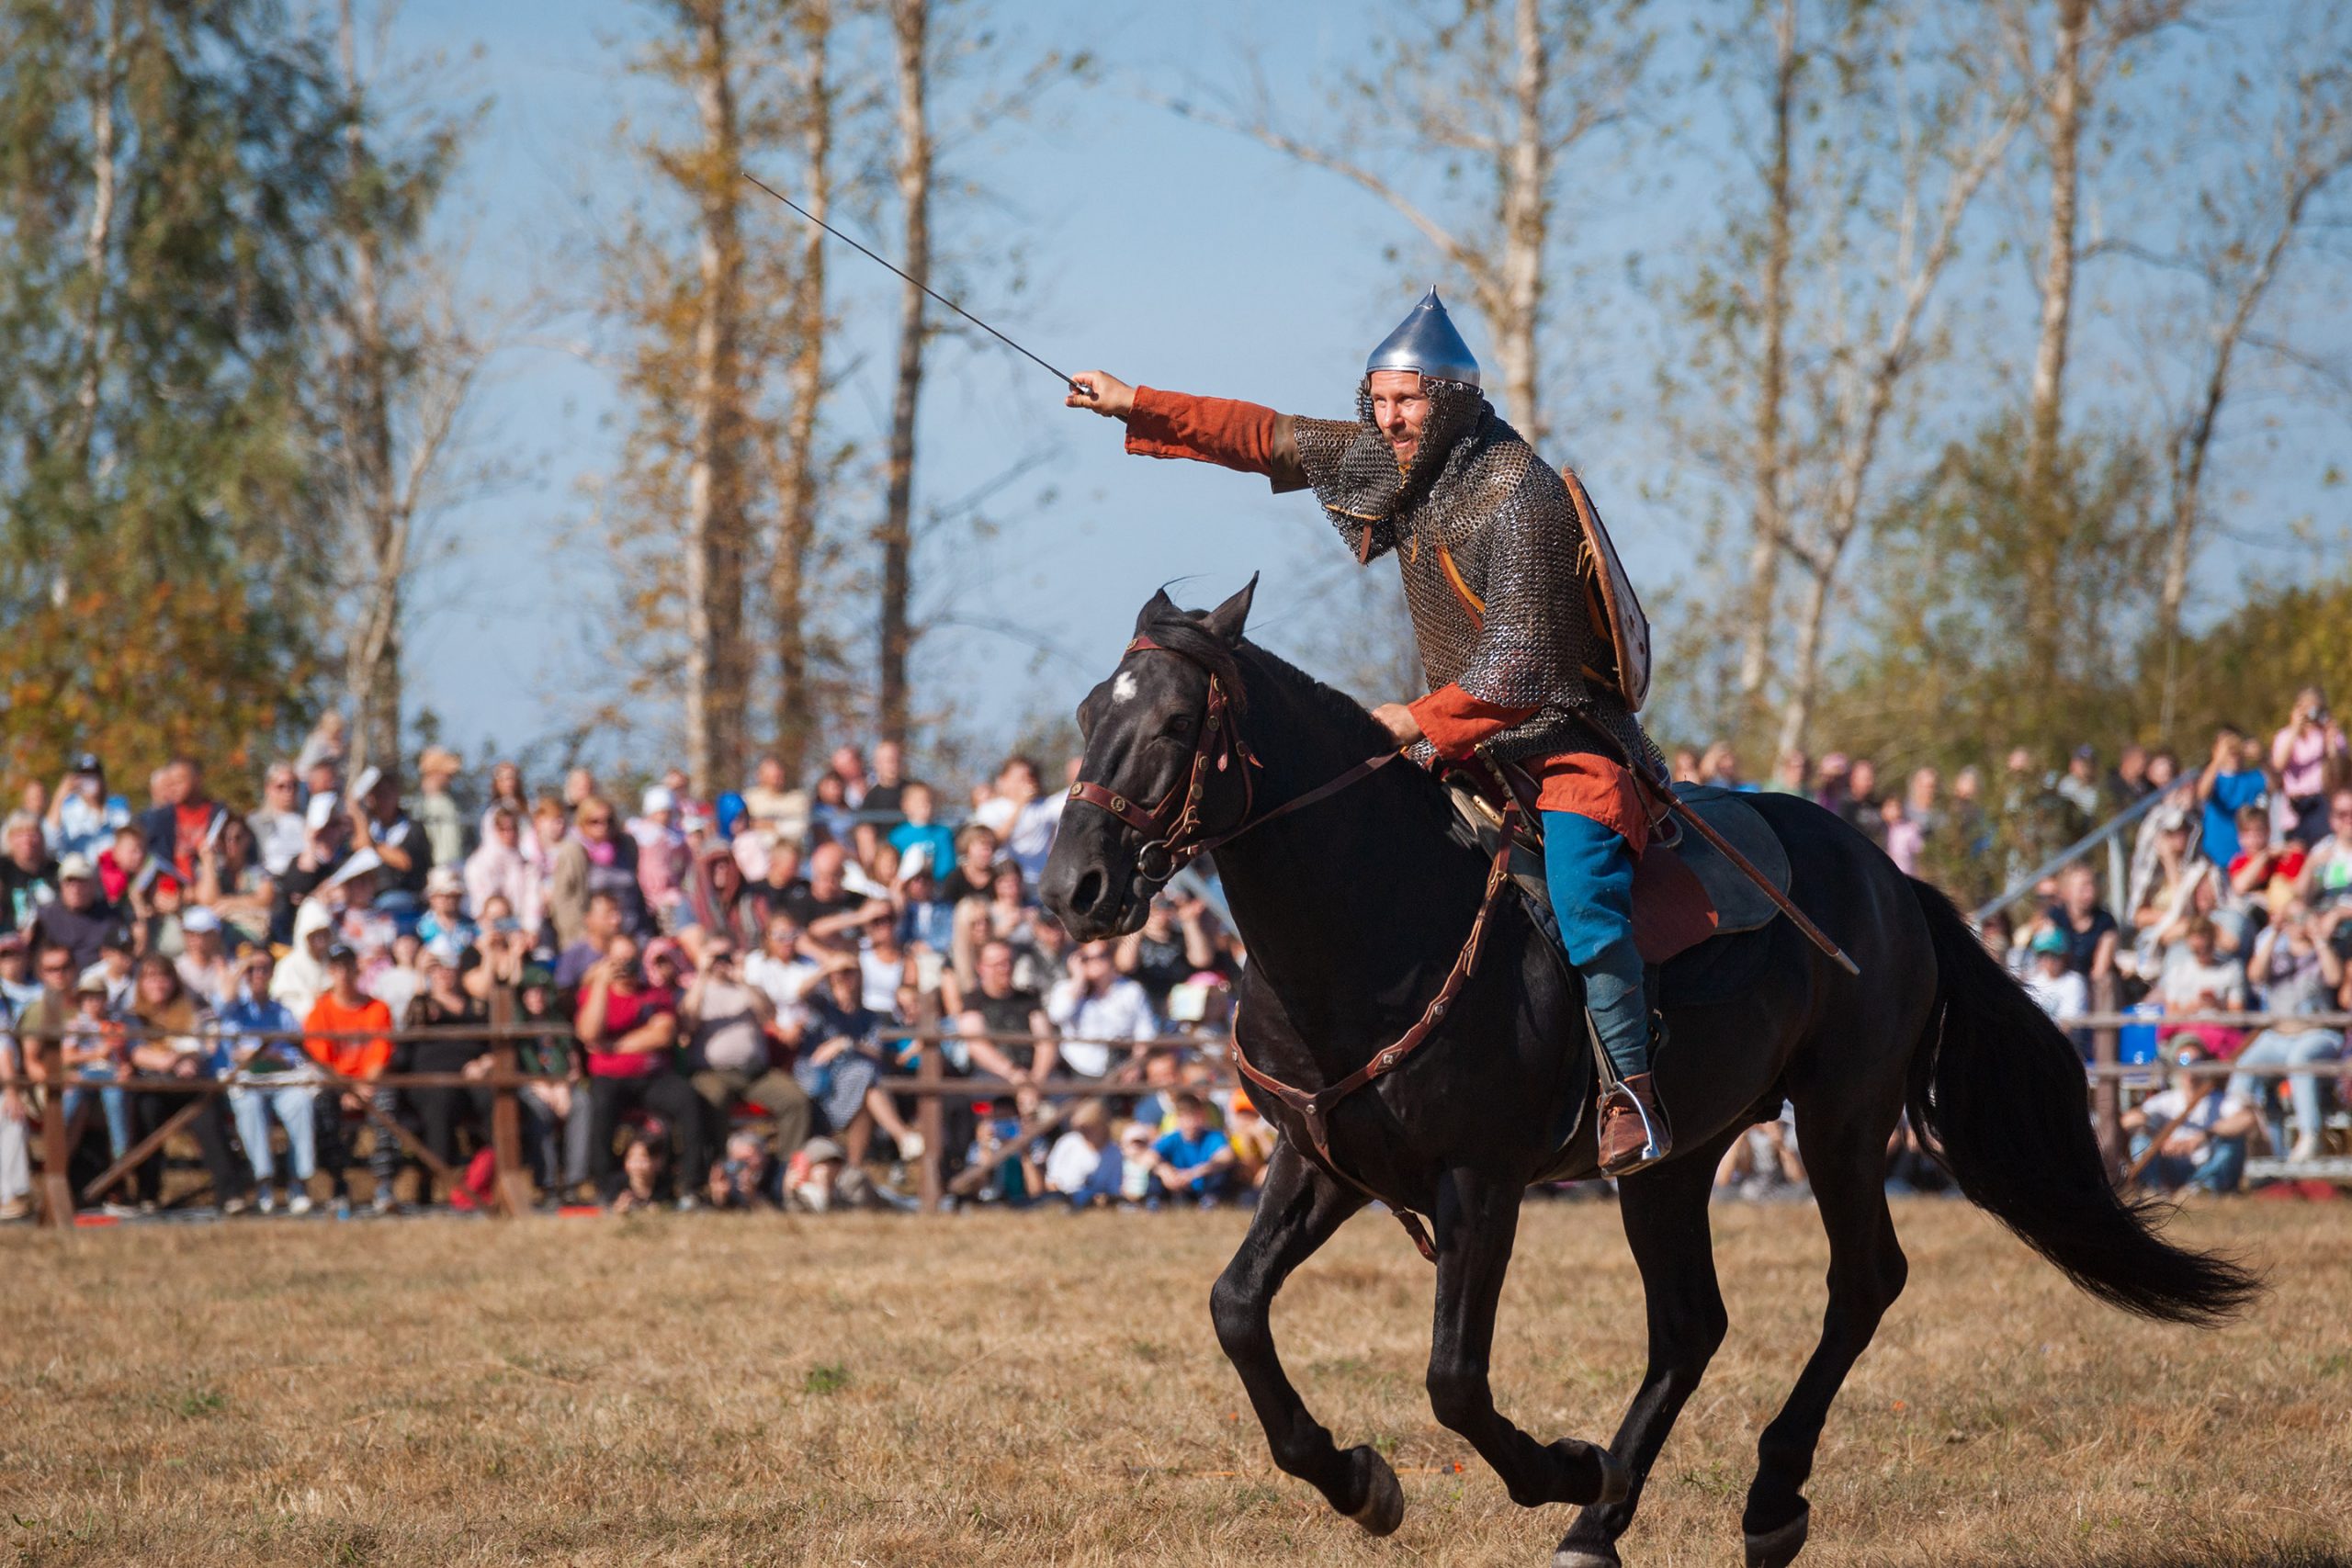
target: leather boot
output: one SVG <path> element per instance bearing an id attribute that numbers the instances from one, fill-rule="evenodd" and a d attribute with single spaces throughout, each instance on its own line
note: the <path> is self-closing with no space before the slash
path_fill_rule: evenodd
<path id="1" fill-rule="evenodd" d="M 1657 1099 L 1652 1073 L 1625 1076 L 1604 1093 L 1600 1103 L 1598 1136 L 1600 1173 L 1618 1178 L 1635 1172 L 1668 1157 L 1672 1148 L 1670 1129 Z"/>

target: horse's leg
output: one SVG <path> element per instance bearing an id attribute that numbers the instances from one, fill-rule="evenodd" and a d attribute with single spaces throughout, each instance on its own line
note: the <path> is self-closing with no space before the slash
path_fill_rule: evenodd
<path id="1" fill-rule="evenodd" d="M 1817 1100 L 1798 1103 L 1798 1139 L 1829 1242 L 1828 1299 L 1821 1338 L 1784 1406 L 1758 1438 L 1759 1470 L 1749 1490 L 1743 1517 L 1748 1568 L 1782 1568 L 1801 1551 L 1808 1529 L 1809 1506 L 1802 1494 L 1830 1404 L 1906 1280 L 1907 1265 L 1896 1237 L 1883 1194 L 1884 1149 L 1895 1116 L 1892 1107 L 1835 1100 L 1825 1091 Z"/>
<path id="2" fill-rule="evenodd" d="M 1369 1445 L 1340 1451 L 1295 1392 L 1282 1368 L 1271 1333 L 1270 1304 L 1287 1277 L 1365 1203 L 1363 1196 L 1312 1167 L 1285 1141 L 1277 1145 L 1249 1232 L 1211 1292 L 1212 1315 L 1220 1345 L 1240 1377 L 1280 1469 L 1312 1483 L 1335 1508 L 1377 1536 L 1392 1533 L 1403 1520 L 1404 1497 L 1391 1466 Z"/>
<path id="3" fill-rule="evenodd" d="M 1498 1414 L 1492 1400 L 1488 1371 L 1497 1306 L 1513 1247 L 1523 1187 L 1460 1168 L 1441 1179 L 1437 1209 L 1438 1282 L 1431 1356 L 1426 1382 L 1439 1422 L 1467 1438 L 1502 1479 L 1512 1500 L 1524 1507 L 1559 1502 L 1588 1504 L 1625 1495 L 1626 1477 L 1604 1450 L 1571 1438 L 1542 1445 Z"/>
<path id="4" fill-rule="evenodd" d="M 1619 1562 L 1615 1542 L 1631 1524 L 1648 1474 L 1675 1421 L 1726 1334 L 1727 1319 L 1715 1272 L 1708 1211 L 1713 1177 L 1725 1145 L 1747 1131 L 1741 1126 L 1619 1183 L 1623 1225 L 1645 1285 L 1648 1334 L 1646 1371 L 1611 1446 L 1611 1456 L 1631 1473 L 1631 1491 L 1622 1500 L 1589 1506 L 1576 1518 L 1555 1554 L 1555 1568 L 1608 1568 Z"/>

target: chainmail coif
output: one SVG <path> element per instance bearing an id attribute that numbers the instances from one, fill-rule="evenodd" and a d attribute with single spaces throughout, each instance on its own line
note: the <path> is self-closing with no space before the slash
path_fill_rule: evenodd
<path id="1" fill-rule="evenodd" d="M 1359 387 L 1356 422 L 1295 419 L 1295 436 L 1302 468 L 1329 515 L 1361 561 L 1395 552 L 1430 689 L 1454 683 L 1474 698 L 1506 707 L 1534 705 L 1538 711 L 1479 748 L 1491 761 L 1505 761 L 1573 751 L 1607 751 L 1585 728 L 1595 722 L 1657 780 L 1668 776 L 1663 761 L 1617 693 L 1588 675 L 1607 664 L 1607 635 L 1596 626 L 1582 576 L 1584 536 L 1562 479 L 1494 410 L 1477 389 L 1462 382 L 1424 378 L 1430 412 L 1411 467 L 1400 472 L 1389 442 L 1374 423 L 1368 381 Z"/>

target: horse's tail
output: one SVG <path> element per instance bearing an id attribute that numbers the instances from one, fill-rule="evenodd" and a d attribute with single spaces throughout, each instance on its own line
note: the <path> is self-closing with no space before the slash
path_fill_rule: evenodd
<path id="1" fill-rule="evenodd" d="M 2263 1289 L 2256 1277 L 2226 1258 L 2177 1248 L 2154 1233 L 2154 1202 L 2120 1197 L 2090 1125 L 2086 1081 L 2075 1046 L 1993 957 L 1944 894 L 1915 879 L 1912 885 L 1930 931 L 1939 978 L 1939 1028 L 1931 1024 L 1915 1056 L 1907 1092 L 1912 1122 L 1967 1197 L 1994 1215 L 2090 1294 L 2126 1311 L 2157 1320 L 2210 1325 L 2233 1316 Z"/>

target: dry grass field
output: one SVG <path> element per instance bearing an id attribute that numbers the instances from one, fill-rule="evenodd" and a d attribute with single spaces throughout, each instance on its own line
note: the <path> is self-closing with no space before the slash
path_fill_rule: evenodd
<path id="1" fill-rule="evenodd" d="M 1205 1292 L 1243 1224 L 1239 1215 L 978 1215 L 935 1221 L 650 1216 L 625 1222 L 257 1224 L 0 1237 L 12 1310 L 0 1354 L 0 1511 L 14 1560 L 29 1564 L 864 1563 L 868 1564 L 1544 1564 L 1568 1511 L 1521 1512 L 1424 1403 L 1430 1272 L 1390 1224 L 1362 1218 L 1294 1282 L 1275 1318 L 1295 1377 L 1341 1442 L 1375 1441 L 1402 1472 L 1409 1513 L 1397 1537 L 1370 1540 L 1273 1468 L 1207 1325 Z M 2185 1215 L 2186 1235 L 2249 1248 L 2276 1286 L 2255 1320 L 2214 1336 L 2142 1325 L 2091 1305 L 1973 1211 L 1924 1202 L 1899 1213 L 1914 1280 L 1834 1414 L 1815 1479 L 1813 1564 L 2075 1565 L 2078 1568 L 2352 1563 L 2352 1209 L 2244 1202 Z M 1667 1451 L 1625 1553 L 1629 1565 L 1737 1562 L 1736 1516 L 1757 1433 L 1812 1345 L 1825 1249 L 1809 1209 L 1735 1207 L 1715 1217 L 1734 1333 Z M 1545 1204 L 1531 1213 L 1505 1301 L 1494 1379 L 1502 1405 L 1538 1435 L 1606 1438 L 1638 1371 L 1642 1321 L 1636 1281 L 1609 1206 Z"/>

